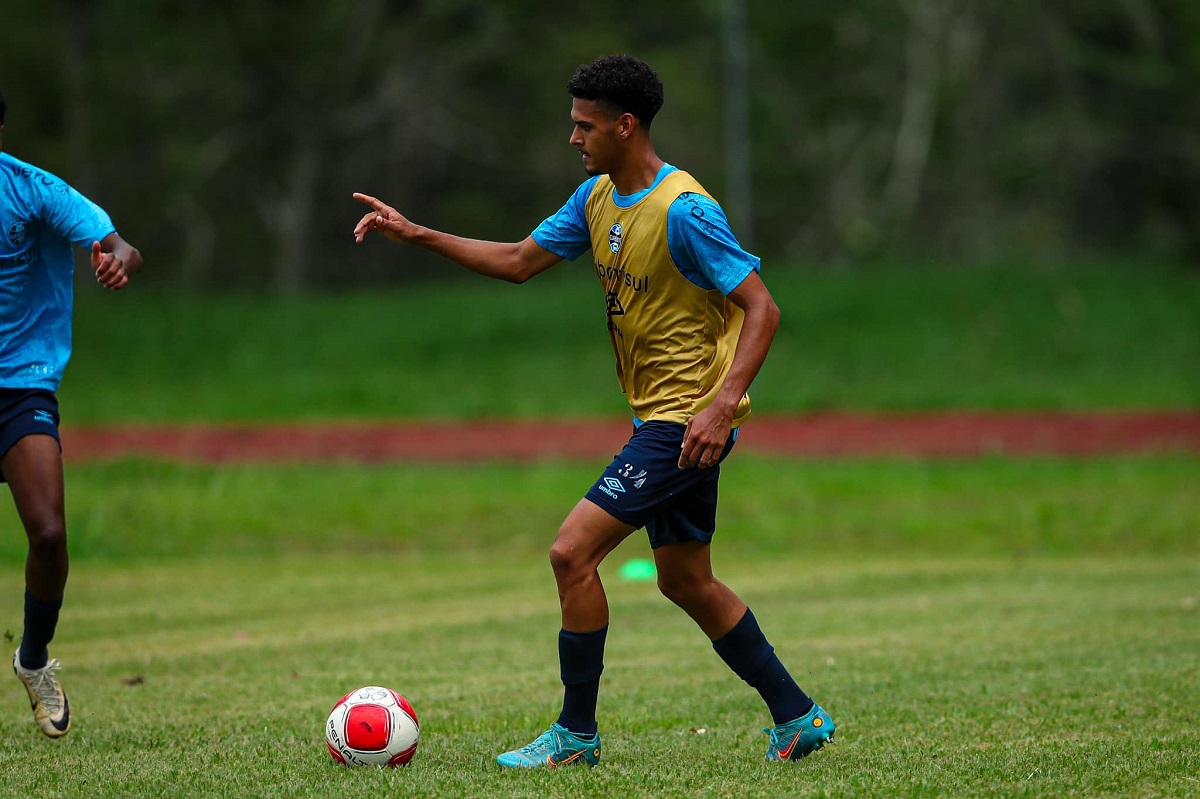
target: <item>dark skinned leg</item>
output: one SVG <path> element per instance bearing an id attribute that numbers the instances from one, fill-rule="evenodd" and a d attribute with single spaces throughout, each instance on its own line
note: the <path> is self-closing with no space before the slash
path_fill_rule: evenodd
<path id="1" fill-rule="evenodd" d="M 68 573 L 68 556 L 66 542 L 63 467 L 59 444 L 53 437 L 45 435 L 29 435 L 19 440 L 0 461 L 0 466 L 9 485 L 29 542 L 29 551 L 26 563 L 26 586 L 35 597 L 44 601 L 58 601 L 62 599 Z"/>
<path id="2" fill-rule="evenodd" d="M 44 656 L 44 646 L 53 636 L 68 574 L 68 557 L 66 540 L 62 459 L 58 442 L 51 436 L 35 434 L 23 437 L 0 460 L 0 466 L 8 483 L 27 536 L 29 547 L 26 562 L 26 636 L 22 648 L 22 662 L 29 667 L 37 667 Z"/>

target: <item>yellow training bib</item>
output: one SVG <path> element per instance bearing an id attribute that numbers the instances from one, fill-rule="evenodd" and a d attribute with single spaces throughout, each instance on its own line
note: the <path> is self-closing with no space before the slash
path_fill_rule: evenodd
<path id="1" fill-rule="evenodd" d="M 672 203 L 686 191 L 710 196 L 689 173 L 674 170 L 634 205 L 622 208 L 613 201 L 614 185 L 607 175 L 599 177 L 585 205 L 596 272 L 606 294 L 608 327 L 615 354 L 618 378 L 635 417 L 642 421 L 665 420 L 683 423 L 709 404 L 722 384 L 732 362 L 745 313 L 718 290 L 700 288 L 682 275 L 670 255 L 667 238 L 667 212 Z M 749 396 L 743 396 L 732 421 L 736 427 L 750 415 Z"/>

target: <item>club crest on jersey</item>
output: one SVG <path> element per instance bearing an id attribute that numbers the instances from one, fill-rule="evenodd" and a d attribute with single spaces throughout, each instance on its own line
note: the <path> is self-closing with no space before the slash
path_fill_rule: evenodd
<path id="1" fill-rule="evenodd" d="M 621 250 L 623 230 L 622 226 L 619 222 L 612 225 L 609 232 L 608 238 L 609 248 L 614 255 Z"/>
<path id="2" fill-rule="evenodd" d="M 7 233 L 7 237 L 13 247 L 20 247 L 25 240 L 27 231 L 27 226 L 25 222 L 17 222 L 10 227 Z"/>

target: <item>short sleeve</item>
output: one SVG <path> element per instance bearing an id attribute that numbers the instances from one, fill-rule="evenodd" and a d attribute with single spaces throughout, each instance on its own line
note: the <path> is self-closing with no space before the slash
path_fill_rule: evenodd
<path id="1" fill-rule="evenodd" d="M 744 250 L 731 231 L 726 215 L 720 205 L 705 195 L 693 192 L 684 192 L 672 204 L 667 213 L 668 247 L 672 258 L 682 275 L 698 286 L 707 290 L 716 289 L 727 295 L 738 287 L 751 272 L 759 272 L 762 260 Z"/>
<path id="2" fill-rule="evenodd" d="M 30 185 L 40 211 L 38 215 L 42 221 L 60 236 L 78 246 L 85 248 L 115 231 L 112 221 L 104 210 L 68 184 L 48 173 L 41 173 L 32 175 Z"/>
<path id="3" fill-rule="evenodd" d="M 591 249 L 591 239 L 586 217 L 586 203 L 600 176 L 591 178 L 580 185 L 561 209 L 541 223 L 531 234 L 534 241 L 543 248 L 566 260 L 573 261 Z"/>

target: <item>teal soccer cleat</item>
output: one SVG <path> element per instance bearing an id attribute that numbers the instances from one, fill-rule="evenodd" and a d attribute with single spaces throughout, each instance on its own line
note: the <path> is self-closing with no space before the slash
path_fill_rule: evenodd
<path id="1" fill-rule="evenodd" d="M 571 764 L 586 763 L 589 767 L 594 766 L 599 762 L 601 751 L 600 735 L 582 736 L 576 735 L 555 722 L 545 733 L 523 748 L 503 753 L 497 757 L 497 764 L 509 768 L 527 768 L 546 767 L 551 768 Z"/>
<path id="2" fill-rule="evenodd" d="M 831 717 L 817 704 L 808 713 L 790 722 L 771 728 L 764 728 L 770 739 L 766 759 L 774 761 L 798 760 L 823 747 L 826 742 L 832 743 L 836 727 Z"/>

